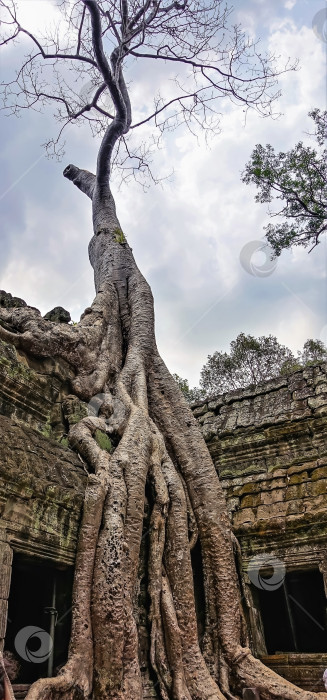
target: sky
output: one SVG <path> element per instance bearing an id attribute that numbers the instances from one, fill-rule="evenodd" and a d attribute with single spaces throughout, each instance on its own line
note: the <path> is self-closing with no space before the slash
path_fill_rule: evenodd
<path id="1" fill-rule="evenodd" d="M 207 146 L 201 137 L 197 140 L 185 129 L 171 133 L 156 156 L 154 165 L 159 176 L 174 174 L 168 180 L 145 191 L 134 181 L 120 188 L 115 181 L 113 187 L 120 222 L 142 272 L 151 285 L 155 302 L 157 344 L 161 354 L 170 370 L 188 379 L 191 386 L 198 385 L 200 372 L 208 356 L 216 350 L 228 351 L 230 342 L 241 332 L 256 336 L 272 334 L 296 353 L 308 337 L 319 338 L 327 342 L 327 244 L 325 240 L 309 254 L 307 249 L 297 248 L 284 252 L 273 265 L 261 249 L 264 228 L 269 221 L 266 205 L 254 203 L 255 188 L 241 183 L 241 173 L 255 145 L 270 143 L 278 150 L 287 150 L 300 140 L 313 144 L 306 133 L 313 129 L 307 112 L 315 106 L 326 110 L 326 36 L 315 19 L 327 6 L 323 0 L 234 0 L 235 18 L 250 35 L 261 38 L 262 48 L 280 55 L 282 59 L 299 59 L 299 70 L 281 75 L 279 84 L 282 93 L 276 105 L 277 119 L 263 118 L 253 111 L 245 116 L 242 108 L 224 100 L 220 134 Z M 59 304 L 69 310 L 75 322 L 94 297 L 93 273 L 88 260 L 87 247 L 92 234 L 90 201 L 61 175 L 68 162 L 94 171 L 98 142 L 85 129 L 69 129 L 63 162 L 46 158 L 42 143 L 57 130 L 52 114 L 25 110 L 19 118 L 0 115 L 2 140 L 0 160 L 0 194 L 1 224 L 0 288 L 24 299 L 45 313 Z M 19 0 L 20 16 L 35 30 L 54 10 L 51 0 Z M 134 93 L 140 112 L 159 76 L 147 68 Z M 0 55 L 0 71 L 7 76 L 18 64 L 22 49 L 12 45 Z M 263 264 L 266 274 L 259 273 Z"/>

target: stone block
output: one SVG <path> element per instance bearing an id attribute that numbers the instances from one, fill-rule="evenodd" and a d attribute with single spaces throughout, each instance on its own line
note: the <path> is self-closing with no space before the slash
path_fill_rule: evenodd
<path id="1" fill-rule="evenodd" d="M 298 515 L 302 513 L 304 513 L 305 507 L 305 505 L 303 501 L 299 500 L 290 500 L 292 501 L 288 501 L 287 516 L 288 517 L 291 515 Z"/>
<path id="2" fill-rule="evenodd" d="M 291 486 L 289 486 L 286 490 L 285 497 L 285 501 L 294 500 L 299 500 L 303 498 L 306 498 L 308 494 L 307 484 L 305 483 L 295 484 Z"/>
<path id="3" fill-rule="evenodd" d="M 322 495 L 327 493 L 327 479 L 322 479 L 315 481 L 312 485 L 312 494 L 313 496 Z"/>
<path id="4" fill-rule="evenodd" d="M 237 412 L 233 411 L 223 417 L 222 412 L 221 410 L 221 418 L 223 418 L 221 425 L 221 430 L 223 431 L 230 432 L 234 430 L 236 426 L 237 418 Z"/>
<path id="5" fill-rule="evenodd" d="M 304 471 L 300 473 L 295 473 L 290 476 L 289 479 L 289 483 L 290 485 L 297 484 L 301 483 L 305 481 L 308 481 L 309 477 L 307 471 Z"/>
<path id="6" fill-rule="evenodd" d="M 305 504 L 305 512 L 314 514 L 318 518 L 321 514 L 325 514 L 326 510 L 326 496 L 323 494 L 311 499 L 306 499 Z"/>
<path id="7" fill-rule="evenodd" d="M 294 401 L 302 400 L 314 395 L 314 390 L 313 386 L 308 386 L 305 382 L 305 385 L 298 389 L 293 392 L 292 397 Z"/>
<path id="8" fill-rule="evenodd" d="M 311 477 L 312 481 L 315 481 L 323 478 L 327 478 L 327 466 L 325 467 L 321 467 L 317 468 L 312 472 Z"/>
<path id="9" fill-rule="evenodd" d="M 316 393 L 317 395 L 322 394 L 327 394 L 327 387 L 326 378 L 325 376 L 325 381 L 318 384 L 317 383 L 316 389 Z"/>
<path id="10" fill-rule="evenodd" d="M 0 569 L 0 599 L 8 599 L 9 595 L 10 586 L 11 578 L 11 566 L 6 565 L 2 565 Z"/>
<path id="11" fill-rule="evenodd" d="M 261 491 L 261 484 L 259 485 L 258 483 L 254 483 L 250 481 L 250 482 L 245 483 L 238 491 L 239 495 L 244 495 L 256 493 L 260 491 Z"/>
<path id="12" fill-rule="evenodd" d="M 203 415 L 207 412 L 208 408 L 207 404 L 204 404 L 204 405 L 196 407 L 193 410 L 193 415 L 197 418 Z M 210 404 L 209 405 L 210 407 Z"/>
<path id="13" fill-rule="evenodd" d="M 260 505 L 257 510 L 257 516 L 258 520 L 268 520 L 276 518 L 285 516 L 287 511 L 288 504 L 283 502 L 279 503 L 268 505 Z"/>
<path id="14" fill-rule="evenodd" d="M 208 408 L 210 411 L 214 411 L 216 412 L 223 406 L 224 402 L 223 398 L 221 397 L 216 398 L 218 399 L 214 399 L 208 402 Z"/>
<path id="15" fill-rule="evenodd" d="M 11 566 L 13 557 L 13 551 L 11 547 L 6 543 L 0 542 L 0 570 L 1 570 L 3 566 Z"/>
<path id="16" fill-rule="evenodd" d="M 311 379 L 312 381 L 314 374 L 314 368 L 309 366 L 310 367 L 305 368 L 303 372 L 302 373 L 303 378 L 309 380 Z"/>
<path id="17" fill-rule="evenodd" d="M 5 637 L 7 623 L 8 609 L 8 604 L 7 600 L 1 600 L 0 598 L 0 639 Z"/>
<path id="18" fill-rule="evenodd" d="M 310 408 L 316 409 L 327 405 L 327 394 L 322 394 L 318 396 L 310 397 L 308 400 L 308 404 Z"/>
<path id="19" fill-rule="evenodd" d="M 212 411 L 208 411 L 203 415 L 204 419 L 203 423 L 205 424 L 210 423 L 215 419 L 215 415 Z"/>
<path id="20" fill-rule="evenodd" d="M 287 472 L 287 476 L 290 477 L 294 474 L 299 474 L 302 472 L 306 472 L 315 468 L 316 468 L 317 464 L 317 460 L 313 460 L 309 462 L 307 461 L 294 465 L 288 468 Z"/>
<path id="21" fill-rule="evenodd" d="M 326 405 L 321 406 L 315 410 L 315 415 L 318 416 L 323 416 L 327 415 L 327 402 Z"/>
<path id="22" fill-rule="evenodd" d="M 240 506 L 242 509 L 249 508 L 247 507 L 253 508 L 259 505 L 260 503 L 260 494 L 254 495 L 248 494 L 250 495 L 246 495 L 241 499 Z"/>
<path id="23" fill-rule="evenodd" d="M 285 489 L 275 489 L 270 491 L 264 492 L 261 493 L 261 504 L 268 505 L 275 503 L 281 502 L 284 500 L 285 496 Z"/>
<path id="24" fill-rule="evenodd" d="M 236 513 L 233 519 L 234 527 L 238 527 L 247 523 L 251 523 L 255 522 L 255 515 L 254 511 L 250 508 L 245 508 L 247 509 L 240 510 Z"/>

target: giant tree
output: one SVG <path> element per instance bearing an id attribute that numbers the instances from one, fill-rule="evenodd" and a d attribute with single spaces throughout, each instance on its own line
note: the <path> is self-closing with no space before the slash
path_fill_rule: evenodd
<path id="1" fill-rule="evenodd" d="M 88 403 L 97 394 L 103 394 L 99 415 L 82 418 L 70 431 L 69 441 L 87 463 L 89 471 L 78 543 L 73 594 L 73 618 L 68 662 L 56 678 L 38 680 L 29 690 L 28 700 L 107 698 L 141 700 L 143 694 L 138 653 L 138 633 L 135 604 L 146 486 L 150 509 L 148 569 L 150 660 L 162 699 L 213 700 L 241 697 L 243 687 L 259 687 L 262 700 L 313 700 L 317 694 L 298 689 L 262 665 L 248 649 L 230 525 L 222 489 L 202 436 L 190 409 L 159 354 L 155 343 L 153 301 L 150 287 L 139 270 L 118 219 L 110 182 L 113 161 L 124 161 L 123 147 L 135 158 L 131 165 L 143 168 L 143 152 L 130 150 L 128 139 L 133 129 L 130 89 L 123 75 L 129 60 L 143 61 L 144 72 L 149 61 L 182 68 L 181 78 L 176 78 L 176 94 L 165 102 L 157 95 L 155 107 L 142 122 L 153 119 L 161 130 L 175 126 L 184 118 L 189 125 L 200 121 L 204 127 L 214 128 L 220 96 L 229 96 L 241 105 L 269 112 L 276 76 L 270 60 L 260 55 L 237 27 L 228 31 L 228 12 L 218 0 L 182 0 L 82 0 L 60 3 L 63 24 L 52 38 L 38 38 L 20 25 L 17 10 L 9 0 L 1 0 L 5 15 L 3 43 L 24 36 L 31 42 L 31 50 L 15 79 L 4 88 L 7 107 L 27 106 L 54 100 L 61 125 L 85 118 L 101 139 L 95 174 L 69 164 L 63 172 L 92 202 L 94 234 L 88 247 L 95 278 L 96 298 L 75 327 L 51 323 L 32 308 L 0 309 L 0 337 L 35 356 L 62 356 L 74 371 L 70 394 Z M 205 631 L 200 645 L 198 637 L 190 552 L 198 537 L 201 545 L 205 599 Z M 76 79 L 87 76 L 94 88 L 93 95 L 81 107 L 79 91 L 70 83 L 71 68 Z M 113 454 L 99 447 L 94 437 L 98 428 L 115 437 Z M 50 68 L 58 83 L 47 90 L 46 71 Z M 106 92 L 110 97 L 112 108 L 102 98 Z"/>

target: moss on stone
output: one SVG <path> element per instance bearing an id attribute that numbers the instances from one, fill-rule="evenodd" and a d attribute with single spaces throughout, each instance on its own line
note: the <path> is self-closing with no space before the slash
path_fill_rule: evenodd
<path id="1" fill-rule="evenodd" d="M 70 426 L 74 425 L 78 423 L 84 418 L 88 415 L 87 410 L 84 410 L 84 407 L 81 403 L 80 410 L 75 410 L 74 413 L 70 414 L 69 417 L 69 424 Z"/>
<path id="2" fill-rule="evenodd" d="M 40 430 L 40 433 L 45 437 L 50 437 L 51 435 L 52 430 L 50 421 L 50 417 L 49 417 L 46 422 Z"/>
<path id="3" fill-rule="evenodd" d="M 110 439 L 107 434 L 102 431 L 98 430 L 97 429 L 94 436 L 97 443 L 100 448 L 109 452 L 110 454 L 113 450 L 113 447 Z"/>

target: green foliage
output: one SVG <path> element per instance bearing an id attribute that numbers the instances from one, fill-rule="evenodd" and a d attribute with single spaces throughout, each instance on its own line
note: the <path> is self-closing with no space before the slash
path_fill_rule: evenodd
<path id="1" fill-rule="evenodd" d="M 126 243 L 126 239 L 124 234 L 122 230 L 118 227 L 117 226 L 114 230 L 115 239 L 119 244 L 123 244 Z"/>
<path id="2" fill-rule="evenodd" d="M 276 212 L 268 211 L 270 217 L 281 217 L 280 222 L 268 224 L 265 228 L 267 240 L 274 252 L 275 256 L 279 256 L 282 251 L 295 245 L 314 247 L 319 241 L 319 236 L 327 230 L 327 157 L 326 141 L 327 131 L 327 112 L 315 109 L 308 113 L 315 123 L 315 137 L 318 145 L 316 149 L 306 146 L 300 141 L 290 151 L 276 154 L 273 147 L 268 144 L 264 147 L 259 143 L 255 148 L 241 178 L 247 184 L 253 183 L 259 188 L 254 200 L 261 203 L 269 203 L 276 199 L 284 203 Z"/>
<path id="3" fill-rule="evenodd" d="M 297 352 L 297 357 L 294 356 L 290 349 L 280 344 L 273 335 L 256 337 L 242 333 L 230 344 L 230 353 L 216 351 L 212 356 L 208 356 L 208 361 L 201 370 L 200 383 L 204 396 L 214 395 L 256 384 L 281 375 L 287 375 L 295 371 L 302 369 L 306 366 L 321 362 L 327 362 L 327 349 L 323 342 L 319 340 L 308 339 L 304 344 L 303 350 Z"/>
<path id="4" fill-rule="evenodd" d="M 257 338 L 241 333 L 230 345 L 230 353 L 216 351 L 212 356 L 208 356 L 208 361 L 201 370 L 200 385 L 207 395 L 222 393 L 231 390 L 253 385 L 279 375 L 287 363 L 295 363 L 295 358 L 289 349 L 278 343 L 277 338 L 271 335 Z"/>
<path id="5" fill-rule="evenodd" d="M 191 389 L 189 386 L 188 380 L 181 377 L 176 373 L 172 375 L 185 397 L 189 403 L 193 403 L 196 401 L 201 401 L 205 397 L 205 393 L 201 388 L 195 387 Z"/>
<path id="6" fill-rule="evenodd" d="M 300 356 L 302 366 L 306 366 L 312 364 L 320 362 L 327 362 L 327 349 L 323 342 L 319 340 L 308 339 L 304 344 L 303 350 Z"/>

